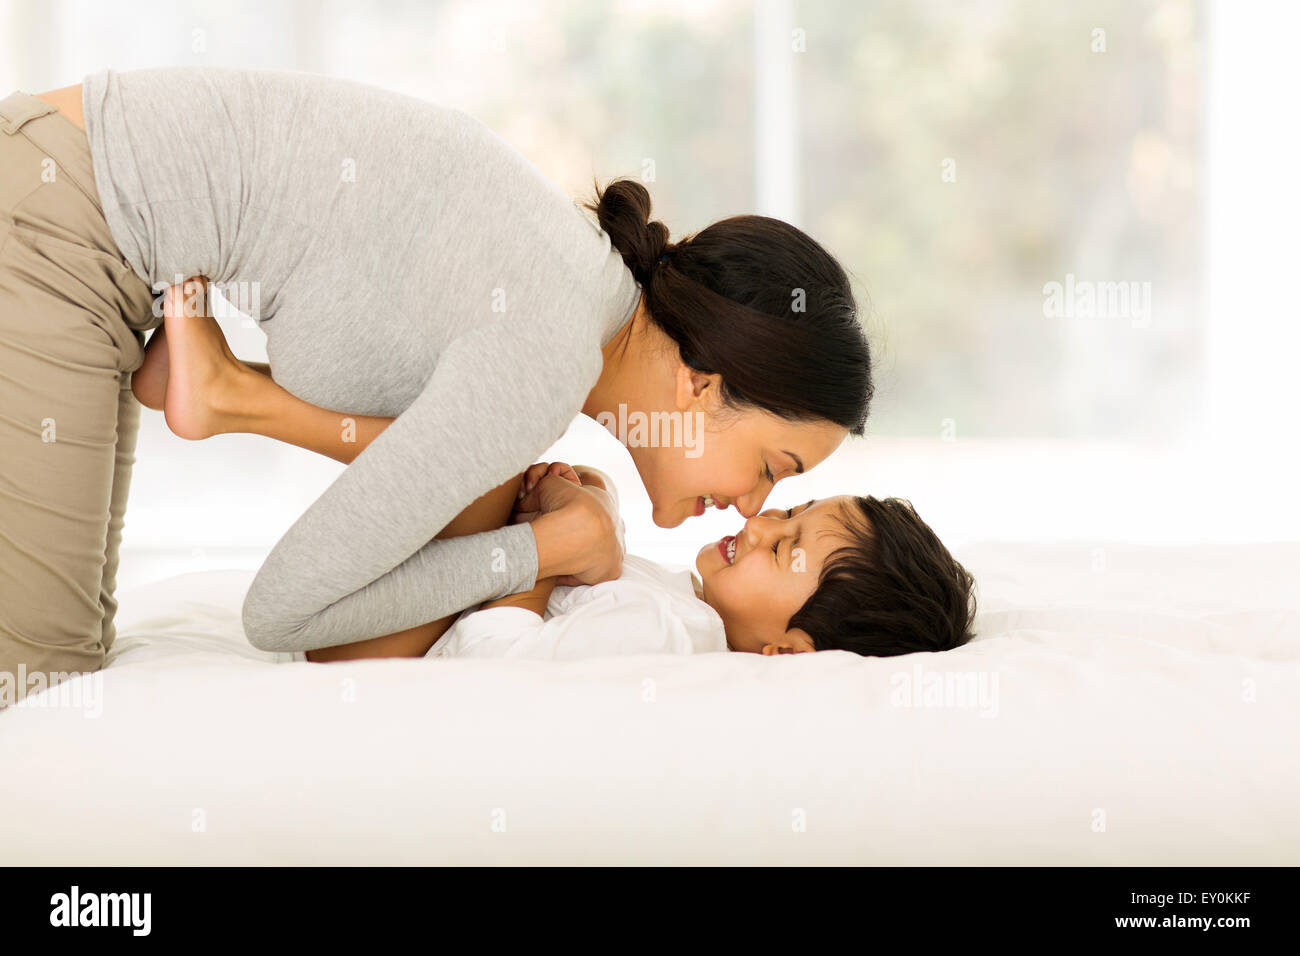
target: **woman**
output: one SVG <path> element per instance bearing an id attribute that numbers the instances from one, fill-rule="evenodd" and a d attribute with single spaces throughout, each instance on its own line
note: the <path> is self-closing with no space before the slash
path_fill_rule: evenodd
<path id="1" fill-rule="evenodd" d="M 151 295 L 192 275 L 253 290 L 274 379 L 308 408 L 345 410 L 356 425 L 394 418 L 275 546 L 250 589 L 243 614 L 250 641 L 269 650 L 323 649 L 408 629 L 555 575 L 591 584 L 617 576 L 623 553 L 612 516 L 581 489 L 532 521 L 452 538 L 436 536 L 481 495 L 511 484 L 576 415 L 675 412 L 703 416 L 705 444 L 697 450 L 627 443 L 661 526 L 675 526 L 710 503 L 756 515 L 777 479 L 816 466 L 849 434 L 862 434 L 871 394 L 870 359 L 845 273 L 819 245 L 794 227 L 764 217 L 734 216 L 672 246 L 641 185 L 618 181 L 595 198 L 599 227 L 503 140 L 460 111 L 333 78 L 273 71 L 175 68 L 90 75 L 82 86 L 0 101 L 4 243 L 0 248 L 0 381 L 6 494 L 0 507 L 0 670 L 94 670 L 112 641 L 113 589 L 138 410 L 126 391 L 143 358 L 143 333 L 164 321 Z M 297 445 L 346 442 L 345 416 L 333 415 L 331 435 L 284 417 L 271 426 Z"/>

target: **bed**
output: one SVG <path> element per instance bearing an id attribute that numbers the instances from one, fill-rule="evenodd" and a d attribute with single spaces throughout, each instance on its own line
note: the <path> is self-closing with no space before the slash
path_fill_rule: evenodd
<path id="1" fill-rule="evenodd" d="M 1092 543 L 1036 544 L 987 542 L 957 552 L 980 582 L 978 639 L 951 653 L 870 660 L 839 652 L 767 658 L 741 654 L 607 658 L 576 662 L 452 660 L 366 661 L 329 665 L 284 662 L 245 643 L 238 616 L 250 571 L 208 571 L 174 577 L 122 593 L 117 644 L 104 671 L 77 680 L 79 699 L 64 684 L 0 714 L 0 858 L 8 864 L 982 864 L 1263 865 L 1300 863 L 1298 735 L 1300 728 L 1300 544 L 1150 548 Z"/>

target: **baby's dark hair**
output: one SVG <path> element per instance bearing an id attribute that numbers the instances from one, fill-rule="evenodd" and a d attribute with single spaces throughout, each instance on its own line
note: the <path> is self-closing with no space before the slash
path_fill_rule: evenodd
<path id="1" fill-rule="evenodd" d="M 809 633 L 816 650 L 847 650 L 866 656 L 892 656 L 921 651 L 941 651 L 955 648 L 969 641 L 976 608 L 973 578 L 951 555 L 932 529 L 916 513 L 911 503 L 905 499 L 853 496 L 844 508 L 844 530 L 851 542 L 833 551 L 823 566 L 816 591 L 788 623 L 787 628 L 799 628 Z"/>

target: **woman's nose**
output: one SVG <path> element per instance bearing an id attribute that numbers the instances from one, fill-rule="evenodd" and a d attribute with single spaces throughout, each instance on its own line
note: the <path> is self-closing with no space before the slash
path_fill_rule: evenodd
<path id="1" fill-rule="evenodd" d="M 737 509 L 745 518 L 750 519 L 760 514 L 771 489 L 767 489 L 755 492 L 737 499 L 735 503 Z"/>

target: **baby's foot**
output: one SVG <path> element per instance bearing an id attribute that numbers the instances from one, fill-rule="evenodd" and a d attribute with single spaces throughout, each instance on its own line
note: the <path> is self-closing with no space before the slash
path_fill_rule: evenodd
<path id="1" fill-rule="evenodd" d="M 232 430 L 234 398 L 242 378 L 240 373 L 247 370 L 232 353 L 215 318 L 206 315 L 206 293 L 198 298 L 200 309 L 186 308 L 187 301 L 179 286 L 173 286 L 166 294 L 165 315 L 167 374 L 163 407 L 167 424 L 171 431 L 182 438 L 197 440 Z M 193 294 L 193 282 L 186 282 L 186 288 Z"/>

